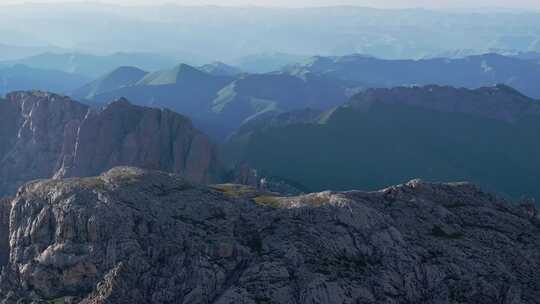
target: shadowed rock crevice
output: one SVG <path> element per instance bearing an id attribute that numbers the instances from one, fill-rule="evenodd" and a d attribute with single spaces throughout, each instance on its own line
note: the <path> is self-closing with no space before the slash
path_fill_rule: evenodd
<path id="1" fill-rule="evenodd" d="M 0 200 L 0 268 L 7 265 L 9 261 L 9 222 L 11 207 L 11 198 L 5 198 Z"/>

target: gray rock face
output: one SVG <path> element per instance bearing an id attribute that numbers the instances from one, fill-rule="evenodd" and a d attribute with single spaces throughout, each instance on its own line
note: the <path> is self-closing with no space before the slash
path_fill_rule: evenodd
<path id="1" fill-rule="evenodd" d="M 6 101 L 0 101 L 0 121 L 2 133 L 0 137 L 0 196 L 7 194 L 14 194 L 17 188 L 24 183 L 37 178 L 47 178 L 52 176 L 61 166 L 62 155 L 73 148 L 75 142 L 77 129 L 88 110 L 86 106 L 72 101 L 65 97 L 40 92 L 32 93 L 19 92 L 7 95 Z"/>
<path id="2" fill-rule="evenodd" d="M 512 206 L 468 184 L 433 184 L 417 181 L 376 192 L 326 192 L 286 198 L 246 195 L 224 187 L 211 189 L 191 185 L 179 176 L 124 167 L 114 169 L 96 178 L 40 181 L 26 185 L 11 202 L 9 233 L 9 264 L 4 268 L 0 282 L 0 297 L 8 304 L 20 300 L 40 302 L 61 299 L 84 303 L 431 303 L 540 303 L 540 223 L 536 210 L 530 205 Z"/>
<path id="3" fill-rule="evenodd" d="M 160 110 L 134 106 L 122 99 L 114 102 L 102 110 L 93 110 L 66 97 L 42 92 L 17 92 L 8 95 L 5 101 L 0 100 L 0 196 L 14 194 L 17 188 L 24 183 L 39 178 L 82 176 L 93 176 L 119 165 L 132 165 L 145 168 L 180 173 L 193 182 L 209 182 L 218 170 L 215 152 L 207 137 L 193 127 L 189 119 L 167 110 Z"/>

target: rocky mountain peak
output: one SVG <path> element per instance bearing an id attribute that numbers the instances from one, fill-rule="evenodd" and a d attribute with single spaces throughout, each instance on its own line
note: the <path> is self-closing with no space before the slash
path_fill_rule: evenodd
<path id="1" fill-rule="evenodd" d="M 77 98 L 84 99 L 91 99 L 100 94 L 135 85 L 141 79 L 149 73 L 135 67 L 124 66 L 126 67 L 120 67 L 101 77 L 74 91 L 71 95 Z"/>
<path id="2" fill-rule="evenodd" d="M 49 92 L 41 91 L 17 91 L 6 94 L 6 99 L 8 102 L 21 104 L 26 102 L 35 104 L 39 102 L 52 103 L 62 103 L 63 105 L 74 104 L 78 103 L 66 96 Z"/>
<path id="3" fill-rule="evenodd" d="M 241 70 L 233 66 L 224 63 L 219 61 L 216 61 L 202 66 L 201 65 L 198 69 L 204 72 L 217 76 L 236 76 L 242 74 Z"/>
<path id="4" fill-rule="evenodd" d="M 502 303 L 535 303 L 540 295 L 539 219 L 521 207 L 512 205 L 469 184 L 441 184 L 416 181 L 378 191 L 323 192 L 291 197 L 280 197 L 275 194 L 251 192 L 244 187 L 220 185 L 209 188 L 196 186 L 173 174 L 124 167 L 111 170 L 97 177 L 39 181 L 28 184 L 9 202 L 0 206 L 10 214 L 10 221 L 0 227 L 9 232 L 9 242 L 0 241 L 0 252 L 10 252 L 0 279 L 0 298 L 6 302 L 68 300 L 81 303 L 262 303 L 423 303 L 492 303 L 493 299 L 501 299 Z"/>
<path id="5" fill-rule="evenodd" d="M 116 99 L 110 103 L 105 107 L 105 109 L 116 108 L 121 108 L 130 107 L 134 106 L 126 98 L 122 97 L 117 99 Z"/>
<path id="6" fill-rule="evenodd" d="M 154 86 L 161 85 L 171 85 L 181 83 L 190 83 L 194 81 L 203 81 L 208 79 L 213 76 L 194 67 L 187 64 L 179 64 L 171 69 L 154 72 L 147 75 L 137 83 L 140 85 L 150 85 Z"/>
<path id="7" fill-rule="evenodd" d="M 181 173 L 193 182 L 206 182 L 218 175 L 219 168 L 214 147 L 203 133 L 195 129 L 188 118 L 170 111 L 136 106 L 131 104 L 124 98 L 119 99 L 100 110 L 90 110 L 87 106 L 74 101 L 67 97 L 45 92 L 16 92 L 8 94 L 6 102 L 0 102 L 0 144 L 0 195 L 13 194 L 18 186 L 33 179 L 53 177 L 89 176 L 98 174 L 117 165 L 134 165 L 145 168 Z"/>

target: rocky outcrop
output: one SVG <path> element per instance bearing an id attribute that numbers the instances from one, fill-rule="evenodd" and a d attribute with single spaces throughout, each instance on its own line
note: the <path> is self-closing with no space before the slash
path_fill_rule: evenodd
<path id="1" fill-rule="evenodd" d="M 68 97 L 39 92 L 30 93 L 24 92 L 9 93 L 4 101 L 0 101 L 0 118 L 2 130 L 0 154 L 0 196 L 7 194 L 14 194 L 17 188 L 24 183 L 37 178 L 47 178 L 53 176 L 61 167 L 62 156 L 68 153 L 74 149 L 78 127 L 88 111 L 88 107 L 72 101 Z"/>
<path id="2" fill-rule="evenodd" d="M 9 245 L 10 259 L 1 276 L 0 293 L 5 302 L 66 300 L 83 303 L 405 303 L 536 303 L 540 297 L 540 223 L 536 210 L 531 205 L 513 206 L 468 184 L 434 184 L 417 181 L 375 192 L 327 192 L 284 198 L 246 193 L 243 187 L 220 187 L 208 188 L 191 185 L 179 176 L 130 168 L 116 168 L 96 178 L 40 181 L 26 185 L 11 202 Z"/>
<path id="3" fill-rule="evenodd" d="M 214 149 L 206 136 L 194 128 L 188 118 L 167 110 L 154 109 L 135 106 L 128 103 L 125 99 L 121 99 L 100 110 L 91 109 L 66 97 L 44 92 L 17 92 L 7 95 L 6 101 L 0 101 L 0 195 L 13 194 L 20 185 L 34 179 L 54 177 L 92 176 L 119 165 L 129 165 L 184 174 L 192 182 L 209 182 L 218 171 Z"/>

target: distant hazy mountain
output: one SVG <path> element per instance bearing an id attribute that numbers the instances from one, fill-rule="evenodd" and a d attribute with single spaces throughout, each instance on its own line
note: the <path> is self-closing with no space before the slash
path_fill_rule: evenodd
<path id="1" fill-rule="evenodd" d="M 210 105 L 219 90 L 235 79 L 227 76 L 217 76 L 207 73 L 185 64 L 181 64 L 172 68 L 151 73 L 145 74 L 131 85 L 123 85 L 116 89 L 96 94 L 90 100 L 100 103 L 106 103 L 121 97 L 125 97 L 136 104 L 141 105 L 161 107 L 165 107 L 189 116 L 197 120 L 202 117 L 206 117 L 209 112 Z M 136 76 L 129 79 L 131 82 L 141 75 L 141 71 L 135 73 L 132 68 L 130 76 Z"/>
<path id="2" fill-rule="evenodd" d="M 33 56 L 46 52 L 50 52 L 54 51 L 58 52 L 63 51 L 59 48 L 43 46 L 20 46 L 4 44 L 0 43 L 0 62 L 5 61 L 9 61 L 21 59 L 26 57 Z"/>
<path id="3" fill-rule="evenodd" d="M 321 7 L 299 9 L 287 8 L 199 6 L 160 5 L 140 6 L 118 6 L 89 2 L 60 4 L 55 1 L 54 5 L 28 3 L 0 10 L 0 25 L 2 41 L 8 43 L 18 40 L 25 43 L 32 42 L 39 38 L 48 44 L 83 52 L 100 54 L 121 51 L 165 54 L 196 65 L 214 60 L 229 62 L 241 57 L 272 52 L 313 55 L 341 55 L 353 53 L 361 53 L 389 59 L 422 58 L 450 50 L 463 49 L 481 50 L 492 49 L 511 49 L 521 51 L 540 51 L 540 13 L 533 11 L 529 12 L 478 10 L 447 11 L 418 9 L 388 10 L 349 6 Z M 25 28 L 25 37 L 16 31 Z"/>
<path id="4" fill-rule="evenodd" d="M 242 70 L 236 67 L 220 62 L 217 61 L 212 63 L 203 65 L 197 68 L 200 70 L 213 75 L 218 76 L 236 76 L 242 74 L 243 72 Z"/>
<path id="5" fill-rule="evenodd" d="M 90 83 L 74 91 L 71 95 L 76 98 L 90 100 L 96 96 L 102 94 L 115 90 L 134 85 L 149 73 L 148 72 L 132 67 L 120 67 Z"/>
<path id="6" fill-rule="evenodd" d="M 304 56 L 294 55 L 282 53 L 264 53 L 260 54 L 246 56 L 236 61 L 236 65 L 245 71 L 252 73 L 265 73 L 274 72 L 280 70 L 289 65 L 301 63 L 309 58 L 308 56 Z"/>
<path id="7" fill-rule="evenodd" d="M 199 84 L 207 82 L 217 78 L 210 74 L 202 71 L 196 68 L 186 64 L 180 64 L 170 69 L 162 70 L 150 73 L 143 78 L 137 83 L 138 85 L 155 86 L 169 85 L 184 84 Z"/>
<path id="8" fill-rule="evenodd" d="M 243 123 L 264 113 L 276 111 L 280 112 L 309 107 L 315 109 L 324 110 L 345 102 L 355 90 L 355 86 L 346 81 L 331 78 L 311 73 L 295 74 L 280 72 L 264 74 L 237 74 L 235 69 L 219 64 L 208 65 L 198 68 L 183 63 L 172 68 L 147 74 L 143 71 L 133 68 L 122 68 L 106 75 L 74 92 L 72 96 L 95 103 L 102 104 L 124 96 L 135 104 L 168 108 L 191 117 L 198 126 L 215 138 L 223 139 Z"/>
<path id="9" fill-rule="evenodd" d="M 288 70 L 318 73 L 331 77 L 345 80 L 362 82 L 374 86 L 391 87 L 398 86 L 435 84 L 459 87 L 475 88 L 503 83 L 511 86 L 532 97 L 540 98 L 540 87 L 538 83 L 540 76 L 540 64 L 526 60 L 494 54 L 481 55 L 455 59 L 438 58 L 434 59 L 412 60 L 384 60 L 366 56 L 355 55 L 340 57 L 315 57 L 308 63 L 289 68 Z"/>
<path id="10" fill-rule="evenodd" d="M 174 64 L 174 60 L 160 55 L 140 53 L 117 53 L 105 56 L 101 56 L 77 53 L 65 53 L 63 54 L 49 53 L 42 54 L 13 61 L 6 64 L 23 64 L 32 67 L 46 69 L 51 69 L 83 75 L 89 77 L 97 77 L 109 72 L 119 67 L 126 66 L 132 66 L 149 71 L 153 71 L 166 68 Z"/>
<path id="11" fill-rule="evenodd" d="M 376 189 L 415 177 L 431 180 L 467 180 L 476 182 L 489 189 L 516 197 L 529 194 L 540 200 L 540 157 L 540 143 L 537 138 L 540 131 L 540 102 L 533 100 L 506 86 L 489 87 L 473 90 L 434 86 L 387 89 L 371 89 L 354 97 L 350 102 L 316 118 L 311 117 L 296 124 L 285 123 L 280 127 L 272 117 L 269 129 L 260 123 L 250 132 L 244 129 L 240 135 L 231 139 L 227 152 L 234 152 L 237 159 L 272 176 L 277 176 L 296 181 L 312 190 L 339 189 Z"/>
<path id="12" fill-rule="evenodd" d="M 61 93 L 70 91 L 79 87 L 88 82 L 88 79 L 82 76 L 53 70 L 31 68 L 24 65 L 17 65 L 10 67 L 0 67 L 0 96 L 11 91 L 20 90 L 41 90 L 52 91 Z"/>
<path id="13" fill-rule="evenodd" d="M 515 54 L 514 53 L 514 57 L 521 59 L 528 60 L 535 60 L 540 61 L 540 51 L 538 52 L 519 52 Z"/>
<path id="14" fill-rule="evenodd" d="M 297 109 L 309 108 L 325 110 L 345 102 L 348 98 L 348 89 L 345 82 L 313 74 L 295 75 L 280 72 L 276 73 L 246 75 L 236 80 L 218 92 L 217 98 L 213 100 L 212 112 L 220 116 L 220 120 L 236 128 L 245 122 L 267 112 L 286 111 Z"/>
<path id="15" fill-rule="evenodd" d="M 307 108 L 324 110 L 340 105 L 357 92 L 368 87 L 386 87 L 435 84 L 474 88 L 502 83 L 511 84 L 529 96 L 540 96 L 540 88 L 537 84 L 540 74 L 540 65 L 533 61 L 492 54 L 457 59 L 385 60 L 367 56 L 355 55 L 339 57 L 315 57 L 305 63 L 289 66 L 280 72 L 260 74 L 243 74 L 236 68 L 218 62 L 197 68 L 184 64 L 147 74 L 141 70 L 133 68 L 121 68 L 74 92 L 73 96 L 102 104 L 121 97 L 126 97 L 138 104 L 170 108 L 193 118 L 197 125 L 214 137 L 222 138 L 248 121 L 266 113 L 288 111 Z"/>

